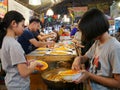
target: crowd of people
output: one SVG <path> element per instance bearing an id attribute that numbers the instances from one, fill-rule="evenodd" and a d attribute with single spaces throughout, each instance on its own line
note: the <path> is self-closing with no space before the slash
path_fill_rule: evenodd
<path id="1" fill-rule="evenodd" d="M 65 25 L 61 25 L 60 31 L 56 31 L 54 27 L 52 28 L 52 32 L 48 34 L 42 33 L 42 30 L 40 33 L 40 20 L 37 18 L 31 18 L 28 26 L 24 28 L 24 24 L 25 18 L 19 12 L 15 11 L 8 11 L 5 15 L 3 19 L 0 24 L 0 39 L 1 57 L 2 67 L 6 74 L 5 79 L 5 83 L 8 90 L 30 90 L 30 80 L 29 75 L 33 72 L 35 67 L 41 64 L 39 63 L 34 61 L 34 62 L 29 60 L 29 62 L 26 60 L 25 55 L 28 54 L 36 49 L 36 48 L 41 47 L 49 47 L 50 45 L 54 46 L 55 42 L 59 42 L 60 36 L 70 36 L 70 37 L 75 45 L 80 48 L 79 50 L 81 51 L 81 55 L 76 57 L 74 60 L 71 68 L 74 70 L 77 70 L 83 74 L 79 78 L 74 81 L 76 84 L 89 80 L 92 90 L 117 90 L 117 88 L 120 88 L 120 67 L 119 69 L 120 63 L 120 43 L 117 39 L 113 37 L 108 33 L 109 25 L 108 21 L 104 14 L 104 13 L 97 9 L 90 9 L 84 14 L 78 23 L 74 23 L 72 29 L 71 27 L 71 31 L 66 32 L 65 29 Z M 87 61 L 87 70 L 85 69 L 81 69 L 81 64 L 86 64 Z"/>
<path id="2" fill-rule="evenodd" d="M 36 18 L 32 18 L 30 21 L 29 25 L 27 26 L 29 27 L 26 27 L 22 35 L 18 37 L 18 41 L 21 45 L 25 52 L 27 54 L 39 47 L 42 47 L 50 44 L 54 44 L 54 42 L 50 41 L 45 42 L 43 41 L 50 37 L 55 37 L 51 34 L 47 35 L 40 35 L 40 33 L 38 31 L 40 27 L 40 20 Z"/>

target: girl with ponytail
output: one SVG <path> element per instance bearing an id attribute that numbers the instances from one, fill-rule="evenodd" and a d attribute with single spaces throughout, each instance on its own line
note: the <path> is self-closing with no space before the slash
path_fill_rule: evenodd
<path id="1" fill-rule="evenodd" d="M 30 73 L 31 73 L 35 70 L 33 69 L 39 64 L 36 62 L 32 62 L 28 65 L 26 64 L 27 62 L 24 56 L 24 52 L 20 44 L 17 42 L 16 37 L 17 36 L 21 35 L 23 33 L 24 25 L 24 20 L 25 20 L 24 18 L 19 12 L 15 11 L 10 11 L 8 12 L 7 12 L 2 21 L 0 24 L 0 43 L 1 53 L 1 57 L 2 67 L 3 69 L 6 73 L 5 79 L 5 83 L 7 88 L 7 90 L 29 90 L 30 80 L 29 82 L 29 77 L 28 77 Z"/>

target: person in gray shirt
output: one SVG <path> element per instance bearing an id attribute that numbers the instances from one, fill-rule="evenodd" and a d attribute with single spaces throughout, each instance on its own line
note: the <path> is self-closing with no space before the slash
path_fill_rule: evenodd
<path id="1" fill-rule="evenodd" d="M 8 90 L 28 90 L 30 89 L 30 85 L 29 74 L 33 72 L 35 67 L 39 64 L 36 62 L 32 62 L 28 65 L 27 66 L 27 62 L 24 55 L 24 52 L 21 46 L 17 41 L 15 38 L 17 36 L 21 35 L 23 33 L 24 25 L 24 20 L 25 20 L 24 18 L 19 12 L 15 11 L 10 11 L 6 13 L 4 17 L 2 22 L 0 24 L 0 43 L 1 53 L 1 57 L 2 67 L 5 72 L 6 72 L 5 81 L 6 86 Z"/>
<path id="2" fill-rule="evenodd" d="M 86 53 L 84 56 L 82 56 L 76 57 L 72 65 L 72 69 L 76 70 L 80 70 L 80 65 L 85 63 L 86 61 L 90 60 L 90 66 L 89 71 L 85 70 L 81 70 L 82 76 L 81 76 L 73 82 L 78 83 L 80 83 L 86 81 L 84 80 L 89 80 L 90 82 L 90 86 L 92 89 L 93 90 L 116 90 L 120 89 L 120 52 L 120 44 L 114 37 L 110 36 L 108 32 L 109 26 L 108 20 L 107 19 L 104 14 L 104 13 L 97 9 L 90 9 L 85 13 L 81 19 L 80 23 L 79 24 L 79 28 L 82 33 L 82 39 L 89 41 L 91 40 L 95 40 L 95 42 L 92 46 Z M 88 89 L 90 90 L 90 88 Z"/>

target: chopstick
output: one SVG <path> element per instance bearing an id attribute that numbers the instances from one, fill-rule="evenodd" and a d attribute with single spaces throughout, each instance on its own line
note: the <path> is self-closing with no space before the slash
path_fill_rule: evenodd
<path id="1" fill-rule="evenodd" d="M 81 52 L 79 47 L 74 43 L 75 48 L 77 55 L 77 56 L 81 56 Z M 83 64 L 81 64 L 81 69 L 85 69 L 85 65 Z"/>
<path id="2" fill-rule="evenodd" d="M 90 84 L 90 80 L 88 79 L 89 80 L 85 80 L 87 81 L 83 83 L 83 87 L 85 87 L 87 89 L 92 90 Z M 80 48 L 78 47 L 77 46 L 74 42 L 75 49 L 77 54 L 77 56 L 81 56 Z M 85 69 L 85 64 L 81 64 L 81 69 L 85 70 L 83 69 Z"/>
<path id="3" fill-rule="evenodd" d="M 79 56 L 81 55 L 80 48 L 78 47 L 77 46 L 74 42 L 75 49 L 78 57 Z"/>

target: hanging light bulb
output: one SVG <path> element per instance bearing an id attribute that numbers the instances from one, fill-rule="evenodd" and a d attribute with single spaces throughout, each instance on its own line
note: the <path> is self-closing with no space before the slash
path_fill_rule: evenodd
<path id="1" fill-rule="evenodd" d="M 53 16 L 54 14 L 53 10 L 49 8 L 46 13 L 47 16 Z"/>
<path id="2" fill-rule="evenodd" d="M 60 14 L 58 14 L 58 20 L 60 18 Z"/>
<path id="3" fill-rule="evenodd" d="M 29 4 L 32 5 L 41 5 L 41 0 L 29 0 Z"/>

